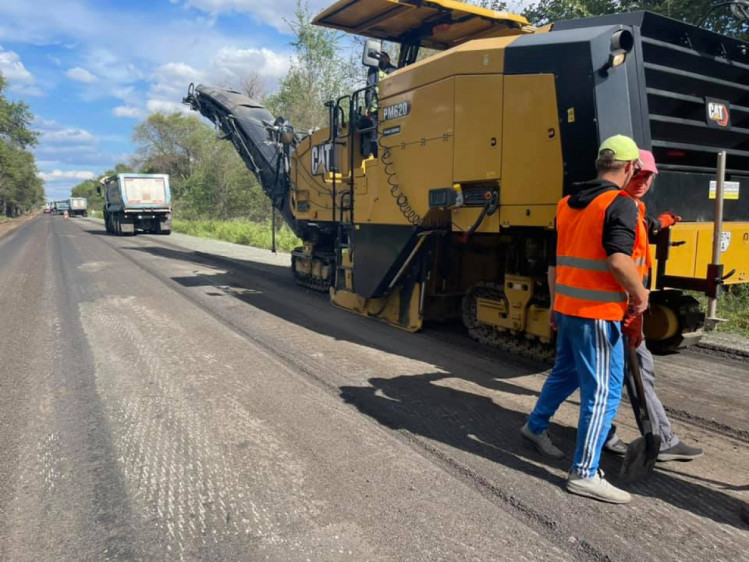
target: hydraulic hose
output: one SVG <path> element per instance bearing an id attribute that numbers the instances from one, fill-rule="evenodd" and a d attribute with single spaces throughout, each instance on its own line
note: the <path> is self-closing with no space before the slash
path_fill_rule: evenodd
<path id="1" fill-rule="evenodd" d="M 472 226 L 468 230 L 464 232 L 463 237 L 464 242 L 468 241 L 470 238 L 480 226 L 486 216 L 492 216 L 497 210 L 499 205 L 497 192 L 493 192 L 490 197 L 482 208 L 481 212 Z"/>

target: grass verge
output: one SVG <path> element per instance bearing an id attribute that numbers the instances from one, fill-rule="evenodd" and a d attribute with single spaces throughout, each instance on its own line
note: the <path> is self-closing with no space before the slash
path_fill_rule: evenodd
<path id="1" fill-rule="evenodd" d="M 749 338 L 749 285 L 728 285 L 719 299 L 717 305 L 717 316 L 728 321 L 723 323 L 718 326 L 718 332 L 728 332 L 740 335 Z M 699 301 L 703 309 L 706 310 L 707 304 L 707 298 L 703 295 L 699 293 L 689 293 Z"/>
<path id="2" fill-rule="evenodd" d="M 196 220 L 192 221 L 172 220 L 172 231 L 194 236 L 225 241 L 269 250 L 271 246 L 271 223 L 260 223 L 244 220 L 231 220 L 227 221 L 211 220 Z M 289 229 L 285 224 L 281 229 L 276 232 L 276 249 L 280 252 L 289 252 L 303 243 Z"/>

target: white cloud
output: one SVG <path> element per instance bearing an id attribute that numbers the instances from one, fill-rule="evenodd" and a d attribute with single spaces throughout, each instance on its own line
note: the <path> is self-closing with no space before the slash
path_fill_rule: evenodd
<path id="1" fill-rule="evenodd" d="M 30 84 L 34 82 L 34 78 L 30 72 L 26 69 L 18 54 L 12 51 L 5 51 L 0 46 L 0 71 L 2 71 L 3 75 L 10 84 L 16 83 L 25 84 Z"/>
<path id="2" fill-rule="evenodd" d="M 10 90 L 26 96 L 43 96 L 44 92 L 40 88 L 35 85 L 35 77 L 26 69 L 20 57 L 16 52 L 4 50 L 0 45 L 0 72 L 7 81 Z"/>
<path id="3" fill-rule="evenodd" d="M 54 157 L 66 163 L 74 163 L 76 157 L 84 158 L 97 153 L 97 147 L 93 145 L 81 144 L 67 144 L 59 145 L 41 144 L 33 150 L 36 155 Z"/>
<path id="4" fill-rule="evenodd" d="M 138 119 L 143 116 L 143 112 L 139 108 L 130 106 L 118 106 L 113 109 L 113 115 L 118 117 L 133 118 Z"/>
<path id="5" fill-rule="evenodd" d="M 286 19 L 292 18 L 296 7 L 296 0 L 275 0 L 271 2 L 264 0 L 186 0 L 185 6 L 197 9 L 215 16 L 231 13 L 243 13 L 249 15 L 258 21 L 271 25 L 283 33 L 289 33 L 290 29 Z M 309 5 L 313 14 L 317 14 L 330 5 L 330 0 L 310 0 Z"/>
<path id="6" fill-rule="evenodd" d="M 246 76 L 250 70 L 261 76 L 276 79 L 283 77 L 289 68 L 289 57 L 284 54 L 280 54 L 266 48 L 254 49 L 221 48 L 215 56 L 208 72 L 220 81 L 223 76 L 234 81 Z"/>
<path id="7" fill-rule="evenodd" d="M 37 117 L 34 122 L 34 127 L 40 134 L 40 143 L 33 150 L 37 161 L 51 160 L 63 164 L 74 166 L 89 165 L 103 160 L 110 161 L 102 153 L 99 146 L 102 139 L 84 129 L 73 127 L 67 127 L 55 121 Z"/>
<path id="8" fill-rule="evenodd" d="M 139 69 L 132 61 L 132 52 L 127 50 L 127 46 L 123 46 L 123 51 L 117 52 L 109 48 L 99 47 L 92 48 L 86 52 L 85 59 L 85 66 L 93 71 L 94 74 L 102 79 L 105 83 L 110 82 L 117 85 L 130 84 L 143 78 L 143 74 Z"/>
<path id="9" fill-rule="evenodd" d="M 85 180 L 94 179 L 95 175 L 92 171 L 79 171 L 75 170 L 65 171 L 56 169 L 51 172 L 40 172 L 36 175 L 46 182 L 53 182 L 63 180 Z"/>
<path id="10" fill-rule="evenodd" d="M 91 83 L 97 81 L 97 77 L 87 70 L 83 68 L 79 67 L 75 67 L 70 69 L 66 72 L 66 76 L 71 79 L 77 81 L 85 83 Z"/>
<path id="11" fill-rule="evenodd" d="M 62 143 L 66 144 L 79 143 L 92 143 L 96 141 L 96 137 L 86 130 L 77 128 L 64 128 L 57 130 L 50 130 L 42 132 L 42 142 L 47 143 Z"/>
<path id="12" fill-rule="evenodd" d="M 189 107 L 179 102 L 164 100 L 149 100 L 147 103 L 147 108 L 150 113 L 173 113 L 177 112 L 186 113 L 191 113 Z"/>
<path id="13" fill-rule="evenodd" d="M 181 103 L 190 82 L 226 86 L 239 87 L 242 80 L 251 72 L 270 82 L 274 82 L 285 75 L 290 63 L 289 56 L 266 48 L 256 49 L 242 49 L 225 47 L 220 49 L 204 69 L 199 70 L 188 64 L 182 62 L 165 64 L 156 69 L 149 79 L 151 83 L 147 96 L 148 100 L 146 106 L 149 112 L 189 112 L 188 108 Z"/>

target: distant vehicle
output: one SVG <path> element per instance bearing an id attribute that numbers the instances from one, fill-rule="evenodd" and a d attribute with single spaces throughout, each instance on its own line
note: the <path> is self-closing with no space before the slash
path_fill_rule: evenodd
<path id="1" fill-rule="evenodd" d="M 59 200 L 61 201 L 56 201 L 52 203 L 52 214 L 62 214 L 66 211 L 70 211 L 70 208 L 68 200 Z"/>
<path id="2" fill-rule="evenodd" d="M 80 198 L 71 198 L 68 200 L 69 204 L 69 216 L 80 216 L 87 217 L 87 209 L 88 203 L 86 198 L 78 197 Z"/>
<path id="3" fill-rule="evenodd" d="M 103 186 L 105 199 L 104 216 L 106 231 L 119 236 L 125 234 L 134 235 L 140 230 L 147 233 L 164 234 L 171 234 L 171 195 L 168 174 L 132 174 L 128 173 L 104 177 L 99 180 L 102 187 L 97 187 L 97 192 L 101 194 Z"/>
<path id="4" fill-rule="evenodd" d="M 51 213 L 51 209 L 49 207 L 45 207 L 43 211 L 44 214 L 49 214 Z"/>

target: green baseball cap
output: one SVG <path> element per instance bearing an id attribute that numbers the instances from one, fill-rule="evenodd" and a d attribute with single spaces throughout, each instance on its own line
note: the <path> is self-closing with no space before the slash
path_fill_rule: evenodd
<path id="1" fill-rule="evenodd" d="M 634 140 L 624 135 L 619 134 L 608 138 L 599 146 L 599 153 L 607 149 L 613 151 L 615 160 L 622 161 L 633 161 L 639 159 L 639 149 Z"/>

